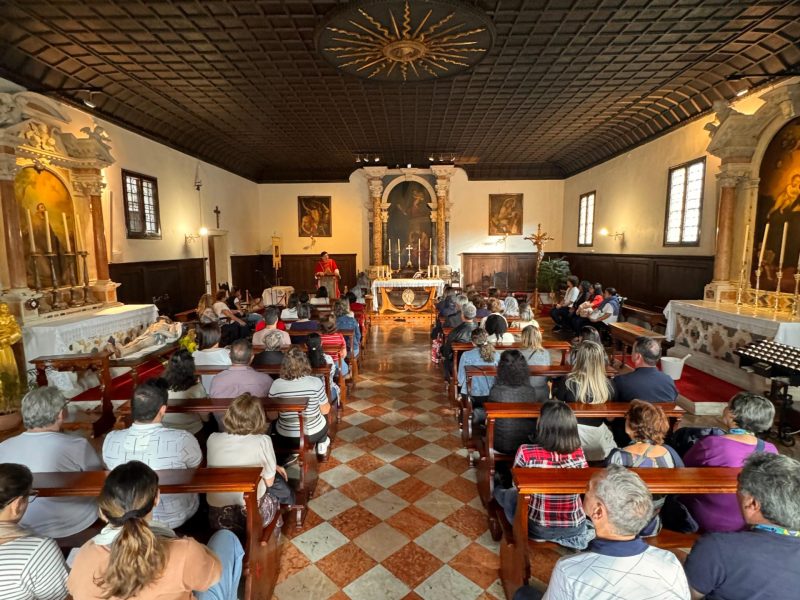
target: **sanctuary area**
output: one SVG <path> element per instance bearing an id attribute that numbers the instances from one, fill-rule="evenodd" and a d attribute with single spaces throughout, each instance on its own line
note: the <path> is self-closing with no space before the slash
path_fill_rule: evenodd
<path id="1" fill-rule="evenodd" d="M 795 0 L 147 0 L 5 0 L 0 9 L 0 600 L 347 600 L 567 600 L 788 600 L 800 588 L 800 252 L 800 6 Z"/>

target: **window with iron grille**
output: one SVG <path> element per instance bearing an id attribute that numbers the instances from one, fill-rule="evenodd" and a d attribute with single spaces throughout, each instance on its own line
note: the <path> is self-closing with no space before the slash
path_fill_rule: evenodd
<path id="1" fill-rule="evenodd" d="M 578 241 L 578 246 L 593 246 L 593 229 L 594 219 L 595 199 L 596 193 L 593 191 L 581 195 L 579 201 L 579 218 Z"/>
<path id="2" fill-rule="evenodd" d="M 149 239 L 161 239 L 160 221 L 157 182 L 157 178 L 122 170 L 126 228 L 128 238 Z"/>
<path id="3" fill-rule="evenodd" d="M 666 211 L 664 242 L 664 246 L 699 246 L 705 167 L 705 157 L 685 164 L 674 167 L 669 170 L 667 206 Z"/>

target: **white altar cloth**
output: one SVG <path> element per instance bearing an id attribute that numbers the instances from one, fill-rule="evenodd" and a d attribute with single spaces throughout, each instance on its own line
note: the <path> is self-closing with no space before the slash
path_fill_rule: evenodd
<path id="1" fill-rule="evenodd" d="M 94 312 L 80 314 L 63 318 L 59 318 L 23 327 L 23 341 L 25 354 L 28 359 L 49 355 L 87 353 L 104 348 L 108 339 L 112 336 L 119 345 L 132 341 L 158 318 L 158 311 L 155 305 L 125 305 L 110 307 Z M 48 379 L 51 384 L 57 386 L 69 396 L 76 395 L 77 375 L 70 373 L 48 372 Z M 77 392 L 83 391 L 79 386 Z"/>
<path id="2" fill-rule="evenodd" d="M 759 309 L 755 315 L 751 307 L 738 307 L 734 304 L 729 304 L 698 300 L 673 300 L 668 303 L 663 312 L 667 319 L 666 334 L 667 340 L 671 341 L 675 340 L 678 319 L 679 315 L 707 320 L 712 319 L 724 327 L 740 331 L 744 331 L 780 343 L 800 347 L 800 322 L 793 320 L 790 314 L 778 313 L 765 309 Z"/>
<path id="3" fill-rule="evenodd" d="M 396 278 L 398 279 L 376 280 L 372 281 L 373 310 L 377 312 L 379 308 L 378 304 L 379 298 L 378 288 L 384 288 L 402 289 L 407 288 L 424 288 L 435 287 L 437 296 L 441 296 L 443 292 L 445 283 L 442 279 L 428 279 Z"/>

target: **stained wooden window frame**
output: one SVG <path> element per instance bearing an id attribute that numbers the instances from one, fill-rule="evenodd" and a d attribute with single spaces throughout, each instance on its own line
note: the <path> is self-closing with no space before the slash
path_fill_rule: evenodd
<path id="1" fill-rule="evenodd" d="M 706 171 L 706 157 L 701 157 L 672 167 L 668 170 L 663 243 L 664 247 L 697 247 L 701 244 L 702 226 Z M 688 178 L 690 167 L 701 163 L 703 169 L 700 187 L 698 210 L 697 231 L 696 239 L 688 241 L 684 239 L 686 217 L 687 213 L 686 202 L 688 190 Z M 672 185 L 673 173 L 680 170 L 685 170 L 685 176 L 681 201 L 682 202 L 680 228 L 680 239 L 676 241 L 668 241 L 671 208 L 673 200 L 672 195 Z"/>
<path id="2" fill-rule="evenodd" d="M 594 239 L 594 226 L 596 209 L 597 195 L 596 189 L 579 195 L 577 247 L 592 247 Z M 588 218 L 588 205 L 586 219 L 584 219 L 584 201 L 586 198 L 588 204 L 588 197 L 592 197 L 591 206 L 591 227 L 587 228 Z M 581 242 L 581 234 L 584 233 L 584 243 Z M 588 236 L 588 243 L 586 240 Z"/>
<path id="3" fill-rule="evenodd" d="M 159 240 L 163 238 L 160 224 L 160 211 L 157 178 L 147 175 L 122 169 L 122 180 L 124 207 L 126 230 L 128 239 L 152 239 Z M 148 231 L 147 218 L 147 204 L 145 200 L 145 182 L 152 186 L 152 210 L 155 227 Z M 138 230 L 132 220 L 131 203 L 136 203 L 142 225 Z M 129 178 L 137 180 L 136 198 L 132 200 L 128 182 Z"/>

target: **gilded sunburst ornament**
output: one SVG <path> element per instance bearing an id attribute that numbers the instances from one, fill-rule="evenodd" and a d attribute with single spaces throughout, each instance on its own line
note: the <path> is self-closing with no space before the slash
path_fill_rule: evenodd
<path id="1" fill-rule="evenodd" d="M 490 18 L 471 6 L 446 0 L 390 0 L 358 3 L 336 12 L 318 29 L 317 43 L 323 56 L 337 67 L 353 75 L 370 79 L 396 81 L 417 81 L 449 76 L 474 66 L 484 57 L 491 47 L 494 37 L 494 32 Z"/>

